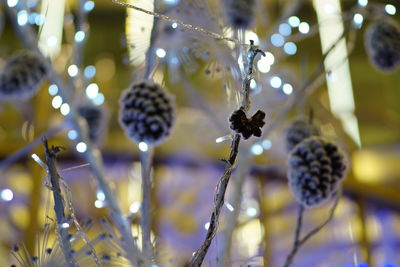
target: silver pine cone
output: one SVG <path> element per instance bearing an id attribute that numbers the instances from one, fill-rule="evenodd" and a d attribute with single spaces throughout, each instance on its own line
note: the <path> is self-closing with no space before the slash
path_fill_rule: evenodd
<path id="1" fill-rule="evenodd" d="M 308 120 L 304 119 L 295 119 L 289 126 L 286 130 L 285 137 L 285 142 L 287 151 L 291 151 L 296 145 L 305 139 L 310 137 L 313 136 L 317 136 L 320 134 L 318 128 L 310 123 Z"/>

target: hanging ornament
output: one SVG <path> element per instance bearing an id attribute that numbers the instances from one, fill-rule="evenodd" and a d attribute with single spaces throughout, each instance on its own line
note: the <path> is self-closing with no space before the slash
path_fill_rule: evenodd
<path id="1" fill-rule="evenodd" d="M 287 151 L 291 151 L 296 145 L 305 139 L 312 136 L 317 136 L 319 135 L 319 131 L 317 127 L 311 124 L 308 120 L 304 119 L 295 119 L 289 126 L 286 130 L 285 136 L 285 140 Z"/>

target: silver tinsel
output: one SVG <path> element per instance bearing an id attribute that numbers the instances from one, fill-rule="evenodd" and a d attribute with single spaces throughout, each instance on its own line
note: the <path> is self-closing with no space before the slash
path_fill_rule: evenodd
<path id="1" fill-rule="evenodd" d="M 336 191 L 338 186 L 345 176 L 346 164 L 344 155 L 336 145 L 325 140 L 319 137 L 311 137 L 296 145 L 289 155 L 288 162 L 288 180 L 290 189 L 299 203 L 307 207 L 311 207 L 319 205 L 330 199 Z"/>
<path id="2" fill-rule="evenodd" d="M 175 103 L 172 96 L 163 88 L 159 85 L 149 81 L 145 81 L 138 84 L 135 84 L 125 91 L 120 101 L 120 121 L 121 125 L 124 129 L 126 134 L 137 143 L 144 142 L 150 145 L 157 145 L 164 141 L 169 135 L 175 119 Z"/>
<path id="3" fill-rule="evenodd" d="M 5 100 L 25 100 L 30 98 L 37 93 L 41 83 L 44 79 L 46 74 L 46 66 L 42 59 L 34 53 L 30 52 L 25 52 L 14 56 L 7 60 L 3 69 L 0 75 L 0 99 Z"/>
<path id="4" fill-rule="evenodd" d="M 248 29 L 252 26 L 254 19 L 255 0 L 222 0 L 226 16 L 229 24 L 235 29 Z"/>
<path id="5" fill-rule="evenodd" d="M 400 27 L 395 21 L 389 20 L 379 20 L 370 25 L 367 30 L 365 36 L 365 44 L 367 53 L 372 64 L 377 68 L 383 71 L 392 71 L 400 66 Z"/>
<path id="6" fill-rule="evenodd" d="M 304 119 L 295 119 L 289 126 L 286 130 L 285 135 L 285 142 L 287 151 L 291 151 L 296 145 L 305 139 L 312 136 L 316 136 L 319 135 L 319 131 L 317 127 L 311 124 L 308 120 Z"/>

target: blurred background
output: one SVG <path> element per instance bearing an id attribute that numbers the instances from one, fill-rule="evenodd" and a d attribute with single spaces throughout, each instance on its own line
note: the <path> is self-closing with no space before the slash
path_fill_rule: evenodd
<path id="1" fill-rule="evenodd" d="M 217 266 L 226 240 L 225 231 L 230 217 L 237 216 L 237 223 L 232 237 L 231 266 L 281 266 L 291 246 L 296 222 L 297 205 L 287 186 L 284 132 L 292 119 L 313 109 L 315 119 L 324 135 L 338 142 L 347 155 L 351 166 L 344 184 L 344 193 L 333 221 L 302 248 L 293 266 L 358 266 L 364 262 L 374 266 L 400 266 L 400 103 L 400 72 L 382 73 L 370 64 L 364 45 L 364 34 L 370 21 L 362 16 L 362 9 L 375 4 L 394 19 L 399 21 L 400 4 L 396 1 L 341 0 L 343 13 L 353 9 L 349 20 L 356 28 L 351 41 L 355 48 L 349 56 L 349 77 L 340 72 L 327 75 L 329 85 L 351 90 L 353 98 L 348 101 L 349 92 L 333 97 L 325 80 L 305 99 L 300 99 L 266 137 L 243 142 L 239 165 L 245 165 L 233 174 L 218 233 L 203 266 Z M 219 160 L 228 156 L 230 141 L 222 141 L 230 132 L 227 117 L 236 108 L 234 83 L 226 82 L 224 71 L 220 71 L 218 65 L 223 59 L 211 53 L 210 60 L 202 58 L 182 60 L 179 41 L 185 33 L 180 31 L 170 38 L 166 27 L 180 28 L 160 20 L 156 26 L 163 30 L 161 36 L 155 43 L 157 63 L 153 79 L 165 85 L 177 99 L 177 119 L 171 136 L 155 151 L 152 194 L 152 230 L 159 248 L 160 266 L 183 266 L 204 239 L 213 202 L 214 189 L 225 165 Z M 77 75 L 78 70 L 84 81 L 84 97 L 104 110 L 106 117 L 99 144 L 104 158 L 106 175 L 117 195 L 124 212 L 129 215 L 136 230 L 140 214 L 141 178 L 138 146 L 126 137 L 118 122 L 119 100 L 122 91 L 140 77 L 149 29 L 137 29 L 141 23 L 148 26 L 147 15 L 129 16 L 126 9 L 107 0 L 85 1 L 89 12 L 81 35 L 75 25 L 79 23 L 78 1 L 66 0 L 61 22 L 61 39 L 47 48 L 57 70 L 69 79 Z M 43 147 L 39 145 L 12 163 L 6 163 L 11 155 L 45 133 L 62 125 L 69 110 L 57 97 L 57 88 L 46 80 L 35 97 L 27 101 L 0 102 L 0 267 L 11 263 L 9 252 L 12 245 L 23 242 L 34 255 L 37 236 L 43 229 L 46 217 L 54 217 L 49 191 L 42 183 L 47 172 L 30 157 L 34 153 L 44 159 Z M 246 38 L 255 40 L 268 55 L 260 61 L 253 86 L 253 110 L 264 109 L 266 113 L 266 127 L 276 121 L 280 110 L 314 73 L 322 60 L 321 36 L 318 27 L 318 3 L 338 1 L 257 0 L 254 28 L 244 33 Z M 67 148 L 58 156 L 60 173 L 70 187 L 78 219 L 83 221 L 91 218 L 95 222 L 90 235 L 102 233 L 99 221 L 108 215 L 103 193 L 99 191 L 82 154 L 86 148 L 76 139 L 76 132 L 65 127 L 54 132 L 49 139 L 50 143 Z M 3 9 L 0 16 L 1 25 L 0 64 L 4 65 L 9 56 L 24 49 Z M 39 1 L 30 0 L 25 23 L 38 29 L 45 22 Z M 307 211 L 305 219 L 305 230 L 316 225 L 328 216 L 329 204 Z M 179 0 L 156 0 L 168 16 L 174 16 Z M 84 43 L 79 64 L 70 64 L 81 42 Z M 340 105 L 354 100 L 354 108 L 341 113 Z M 242 183 L 242 199 L 237 198 L 234 183 Z M 176 55 L 181 68 L 173 68 L 175 60 L 171 55 Z M 204 38 L 199 33 L 191 34 L 198 39 Z M 202 19 L 197 18 L 189 22 L 193 24 Z M 83 99 L 76 95 L 77 104 Z M 12 6 L 14 1 L 8 0 L 7 5 Z M 282 16 L 286 12 L 290 13 L 289 17 Z"/>

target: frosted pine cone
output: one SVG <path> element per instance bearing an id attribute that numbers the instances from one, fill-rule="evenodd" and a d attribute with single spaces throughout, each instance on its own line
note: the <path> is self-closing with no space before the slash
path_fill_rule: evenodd
<path id="1" fill-rule="evenodd" d="M 399 25 L 395 22 L 391 20 L 381 20 L 371 24 L 366 32 L 365 38 L 365 42 L 366 50 L 372 64 L 377 68 L 383 71 L 392 71 L 400 66 L 400 29 Z"/>
<path id="2" fill-rule="evenodd" d="M 246 29 L 250 28 L 253 22 L 254 14 L 255 0 L 222 0 L 226 16 L 229 24 L 235 29 Z"/>
<path id="3" fill-rule="evenodd" d="M 307 207 L 317 206 L 330 199 L 337 190 L 338 186 L 345 176 L 346 165 L 343 153 L 339 149 L 335 144 L 328 142 L 321 138 L 317 137 L 311 137 L 306 139 L 293 148 L 289 156 L 288 163 L 288 179 L 290 189 L 299 203 Z"/>
<path id="4" fill-rule="evenodd" d="M 42 59 L 34 53 L 29 52 L 25 52 L 14 56 L 7 60 L 0 76 L 0 99 L 7 100 L 25 100 L 30 98 L 37 93 L 41 83 L 44 79 L 46 74 L 46 66 Z"/>
<path id="5" fill-rule="evenodd" d="M 86 122 L 88 126 L 88 131 L 89 137 L 92 142 L 97 143 L 99 142 L 106 123 L 106 118 L 104 110 L 100 107 L 92 105 L 82 105 L 78 107 L 78 114 L 85 119 Z"/>
<path id="6" fill-rule="evenodd" d="M 287 129 L 286 131 L 285 140 L 287 151 L 291 151 L 296 145 L 305 139 L 312 136 L 316 136 L 320 134 L 318 128 L 309 123 L 307 120 L 303 119 L 298 119 L 294 121 L 293 121 Z"/>
<path id="7" fill-rule="evenodd" d="M 137 143 L 144 142 L 150 145 L 157 145 L 164 141 L 169 135 L 175 119 L 175 103 L 171 95 L 163 88 L 159 85 L 148 81 L 137 84 L 135 84 L 124 93 L 120 101 L 120 122 L 127 135 Z"/>

